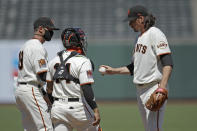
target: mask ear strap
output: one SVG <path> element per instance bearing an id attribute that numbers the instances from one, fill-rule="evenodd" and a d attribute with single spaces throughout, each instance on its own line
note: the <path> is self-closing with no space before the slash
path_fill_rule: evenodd
<path id="1" fill-rule="evenodd" d="M 80 39 L 80 37 L 78 33 L 75 29 L 72 29 L 72 30 L 75 34 L 79 43 L 81 42 Z"/>
<path id="2" fill-rule="evenodd" d="M 63 38 L 63 42 L 65 46 L 68 44 L 69 44 L 69 40 L 66 40 L 66 32 L 71 30 L 67 29 L 66 29 L 63 34 L 64 34 L 62 40 Z M 70 37 L 70 36 L 69 35 L 69 37 Z"/>
<path id="3" fill-rule="evenodd" d="M 73 35 L 73 33 L 71 33 L 68 38 L 68 44 L 70 44 L 70 40 Z"/>
<path id="4" fill-rule="evenodd" d="M 64 32 L 63 40 L 63 42 L 66 46 L 66 34 Z"/>

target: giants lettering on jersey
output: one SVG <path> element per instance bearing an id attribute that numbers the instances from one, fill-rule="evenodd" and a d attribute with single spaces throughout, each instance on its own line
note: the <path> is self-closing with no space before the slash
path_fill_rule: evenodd
<path id="1" fill-rule="evenodd" d="M 135 52 L 139 52 L 140 53 L 145 54 L 147 49 L 147 46 L 142 44 L 136 44 L 135 51 Z"/>

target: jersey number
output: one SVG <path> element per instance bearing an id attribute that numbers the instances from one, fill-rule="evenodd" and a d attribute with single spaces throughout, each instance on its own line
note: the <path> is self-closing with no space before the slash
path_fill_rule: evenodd
<path id="1" fill-rule="evenodd" d="M 18 66 L 19 70 L 22 70 L 23 66 L 23 51 L 20 51 L 19 54 L 19 59 Z"/>

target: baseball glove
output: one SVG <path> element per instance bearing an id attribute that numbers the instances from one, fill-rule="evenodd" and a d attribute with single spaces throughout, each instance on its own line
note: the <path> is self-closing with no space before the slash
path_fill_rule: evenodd
<path id="1" fill-rule="evenodd" d="M 147 102 L 145 104 L 146 108 L 152 111 L 157 111 L 161 108 L 164 103 L 168 98 L 168 93 L 167 89 L 163 88 L 157 88 L 151 95 Z"/>

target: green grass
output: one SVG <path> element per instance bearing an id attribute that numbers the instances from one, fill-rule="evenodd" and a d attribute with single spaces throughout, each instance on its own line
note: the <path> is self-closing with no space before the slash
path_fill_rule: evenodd
<path id="1" fill-rule="evenodd" d="M 104 130 L 109 131 L 144 131 L 143 125 L 142 124 L 141 117 L 138 111 L 136 104 L 133 104 L 129 103 L 127 104 L 118 104 L 114 105 L 108 104 L 101 104 L 101 110 L 102 120 L 101 124 Z M 163 124 L 164 131 L 196 131 L 197 129 L 197 103 L 184 104 L 178 103 L 179 104 L 173 103 L 168 103 L 167 106 L 164 118 L 164 126 Z"/>
<path id="2" fill-rule="evenodd" d="M 101 103 L 100 101 L 99 105 L 101 116 L 101 125 L 104 131 L 144 131 L 140 115 L 138 111 L 138 109 L 135 102 L 133 103 L 126 102 L 110 103 Z M 185 104 L 179 103 L 168 103 L 167 106 L 164 121 L 164 131 L 196 131 L 197 129 L 197 104 L 196 102 L 194 103 L 189 103 Z M 20 113 L 15 106 L 16 105 L 1 105 L 0 108 L 0 119 L 1 131 L 23 131 L 21 122 L 21 118 Z"/>
<path id="3" fill-rule="evenodd" d="M 115 104 L 102 104 L 98 107 L 100 107 L 101 117 L 101 127 L 102 127 L 104 131 L 129 131 L 133 130 L 134 131 L 138 131 L 143 130 L 142 123 L 139 114 L 137 106 L 134 104 L 126 103 L 128 104 L 113 103 Z"/>
<path id="4" fill-rule="evenodd" d="M 18 110 L 15 105 L 1 105 L 0 108 L 0 123 L 1 127 L 0 127 L 1 129 L 0 130 L 3 131 L 23 131 L 21 120 L 21 116 L 19 111 Z"/>

